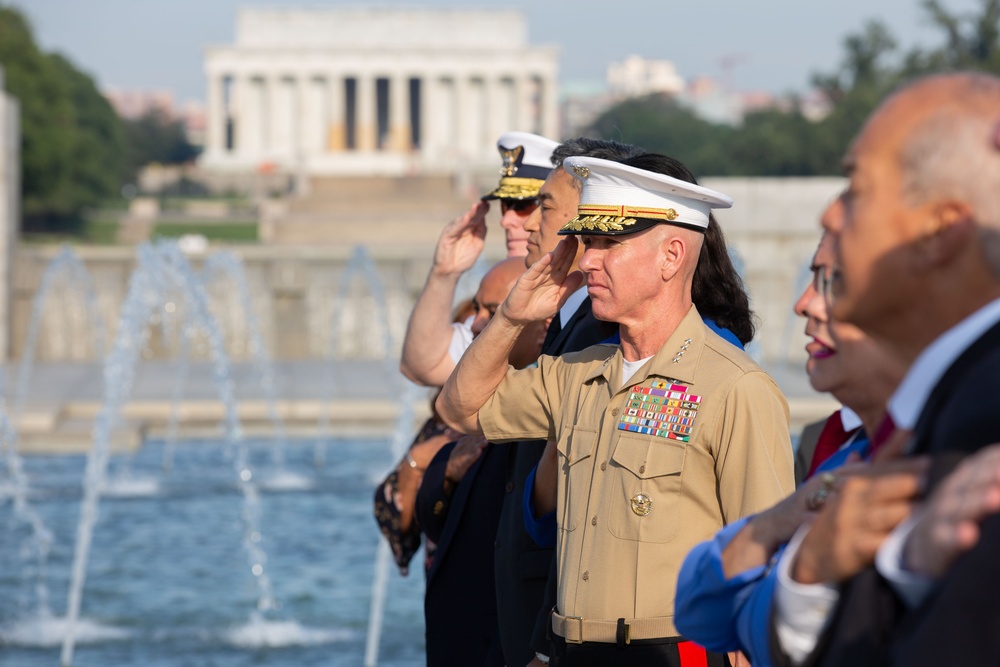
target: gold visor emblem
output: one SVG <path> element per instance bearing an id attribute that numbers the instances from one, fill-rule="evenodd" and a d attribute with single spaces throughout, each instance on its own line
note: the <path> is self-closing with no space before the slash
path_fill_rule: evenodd
<path id="1" fill-rule="evenodd" d="M 503 165 L 499 173 L 505 177 L 512 177 L 517 173 L 518 169 L 517 163 L 523 151 L 523 147 L 519 146 L 512 149 L 503 149 L 501 152 L 503 160 Z"/>

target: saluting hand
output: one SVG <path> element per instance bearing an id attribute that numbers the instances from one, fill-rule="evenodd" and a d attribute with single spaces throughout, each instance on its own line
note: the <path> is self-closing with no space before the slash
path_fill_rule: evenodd
<path id="1" fill-rule="evenodd" d="M 573 270 L 578 241 L 575 237 L 570 236 L 563 239 L 552 252 L 546 254 L 527 270 L 519 279 L 498 312 L 502 313 L 512 323 L 521 324 L 548 319 L 554 316 L 566 300 L 583 282 L 583 273 Z"/>
<path id="2" fill-rule="evenodd" d="M 433 270 L 440 274 L 461 274 L 470 269 L 484 249 L 487 230 L 486 223 L 486 215 L 489 210 L 489 203 L 477 200 L 466 213 L 451 221 L 443 230 L 436 246 L 433 266 Z"/>

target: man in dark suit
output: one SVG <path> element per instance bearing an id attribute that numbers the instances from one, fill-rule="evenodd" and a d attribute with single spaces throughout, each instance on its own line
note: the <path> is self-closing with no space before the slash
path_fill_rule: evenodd
<path id="1" fill-rule="evenodd" d="M 823 227 L 834 237 L 839 271 L 833 280 L 832 316 L 859 326 L 910 363 L 910 370 L 889 402 L 889 413 L 897 429 L 912 433 L 904 449 L 912 458 L 873 465 L 866 475 L 854 475 L 840 485 L 805 535 L 786 552 L 775 607 L 776 660 L 780 663 L 875 665 L 906 659 L 906 664 L 939 664 L 932 655 L 951 664 L 995 664 L 999 648 L 996 634 L 984 627 L 979 646 L 962 645 L 962 659 L 956 661 L 953 640 L 963 636 L 957 628 L 973 628 L 984 615 L 994 620 L 1000 611 L 997 595 L 979 596 L 980 604 L 967 604 L 960 592 L 974 591 L 992 575 L 982 568 L 1000 559 L 1000 524 L 995 518 L 984 521 L 980 544 L 936 587 L 937 572 L 927 570 L 927 523 L 940 505 L 941 493 L 922 505 L 923 492 L 949 476 L 963 455 L 1000 440 L 1000 187 L 1000 78 L 981 74 L 959 73 L 922 79 L 889 97 L 869 120 L 844 159 L 851 185 L 823 214 Z M 915 519 L 900 524 L 916 506 Z M 907 437 L 898 431 L 897 445 Z"/>
<path id="2" fill-rule="evenodd" d="M 432 667 L 448 667 L 452 665 L 501 666 L 505 664 L 500 643 L 493 572 L 493 544 L 502 501 L 504 454 L 478 437 L 467 437 L 441 448 L 427 468 L 416 497 L 415 514 L 421 530 L 438 545 L 427 576 L 425 611 L 427 664 Z M 481 332 L 525 268 L 521 258 L 509 258 L 495 265 L 484 277 L 473 301 L 474 312 L 471 329 L 474 336 Z M 522 367 L 534 361 L 537 351 L 538 331 L 521 337 L 509 356 L 515 367 Z"/>

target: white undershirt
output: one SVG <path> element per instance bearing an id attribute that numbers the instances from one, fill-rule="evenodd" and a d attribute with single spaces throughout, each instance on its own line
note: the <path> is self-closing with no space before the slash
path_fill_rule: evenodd
<path id="1" fill-rule="evenodd" d="M 474 337 L 470 327 L 475 317 L 469 317 L 466 321 L 452 324 L 452 333 L 448 353 L 453 362 L 457 364 L 466 350 L 471 344 Z M 559 318 L 559 326 L 564 326 L 573 316 L 587 297 L 587 287 L 583 286 L 570 295 L 555 317 Z"/>
<path id="2" fill-rule="evenodd" d="M 628 361 L 623 358 L 622 369 L 622 386 L 628 383 L 631 378 L 652 356 L 632 362 Z"/>

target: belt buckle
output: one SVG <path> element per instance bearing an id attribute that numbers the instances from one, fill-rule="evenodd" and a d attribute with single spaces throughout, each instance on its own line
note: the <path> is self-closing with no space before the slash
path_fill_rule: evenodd
<path id="1" fill-rule="evenodd" d="M 578 622 L 579 632 L 579 640 L 572 640 L 567 637 L 564 639 L 566 643 L 576 644 L 580 644 L 584 643 L 583 634 L 583 624 L 584 618 L 581 616 L 566 616 L 564 617 L 567 621 L 574 620 Z M 567 630 L 566 635 L 570 634 Z"/>

